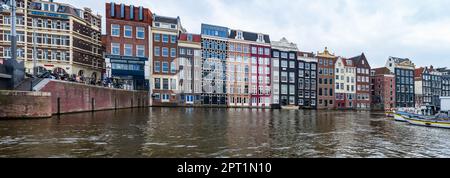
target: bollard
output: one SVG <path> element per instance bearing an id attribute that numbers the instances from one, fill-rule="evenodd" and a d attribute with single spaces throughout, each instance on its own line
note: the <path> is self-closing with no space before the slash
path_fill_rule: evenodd
<path id="1" fill-rule="evenodd" d="M 60 97 L 58 97 L 57 100 L 57 115 L 60 115 L 61 114 L 60 109 Z"/>
<path id="2" fill-rule="evenodd" d="M 94 112 L 95 110 L 95 99 L 93 98 L 91 98 L 91 111 Z"/>

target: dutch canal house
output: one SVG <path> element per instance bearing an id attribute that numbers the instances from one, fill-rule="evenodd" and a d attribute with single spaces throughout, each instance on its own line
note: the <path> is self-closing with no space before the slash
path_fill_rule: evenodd
<path id="1" fill-rule="evenodd" d="M 450 96 L 450 69 L 444 68 L 438 68 L 437 71 L 442 73 L 442 85 L 441 96 Z"/>
<path id="2" fill-rule="evenodd" d="M 364 54 L 364 52 L 360 55 L 349 59 L 353 61 L 353 63 L 356 68 L 356 109 L 359 110 L 370 110 L 371 99 L 371 95 L 370 84 L 371 86 L 370 75 L 371 67 L 367 59 Z"/>
<path id="3" fill-rule="evenodd" d="M 270 58 L 271 48 L 269 35 L 238 30 L 231 30 L 229 35 L 228 48 L 228 57 L 226 71 L 227 69 L 227 83 L 228 105 L 232 107 L 241 107 L 245 106 L 254 107 L 270 107 L 271 101 L 271 71 L 270 67 L 271 65 Z"/>
<path id="4" fill-rule="evenodd" d="M 37 63 L 38 75 L 46 71 L 62 76 L 75 78 L 80 77 L 81 80 L 88 82 L 94 82 L 100 80 L 104 69 L 103 49 L 101 39 L 101 16 L 95 14 L 88 8 L 81 9 L 68 4 L 50 1 L 28 0 L 16 0 L 17 14 L 17 52 L 17 59 L 24 62 L 26 73 L 33 74 L 33 56 L 35 56 Z M 9 10 L 1 11 L 0 18 L 0 63 L 11 58 L 11 42 L 10 35 L 11 23 Z M 33 55 L 35 47 L 36 53 Z"/>
<path id="5" fill-rule="evenodd" d="M 396 90 L 395 89 L 396 84 L 395 80 L 395 76 L 387 67 L 384 67 L 380 68 L 376 68 L 371 70 L 371 102 L 372 106 L 371 109 L 374 110 L 381 110 L 388 111 L 394 109 L 396 104 L 395 99 Z"/>
<path id="6" fill-rule="evenodd" d="M 301 109 L 317 109 L 317 81 L 318 77 L 317 66 L 317 59 L 313 53 L 303 52 L 297 52 L 298 66 L 298 74 L 296 78 L 298 81 L 298 104 Z"/>
<path id="7" fill-rule="evenodd" d="M 201 35 L 197 34 L 186 33 L 182 33 L 179 37 L 178 42 L 178 52 L 179 56 L 177 60 L 179 66 L 178 79 L 179 80 L 178 85 L 179 83 L 178 89 L 180 90 L 179 95 L 179 101 L 180 105 L 191 106 L 196 106 L 201 105 L 201 98 L 202 88 L 201 84 L 202 80 L 202 68 Z"/>
<path id="8" fill-rule="evenodd" d="M 415 107 L 415 89 L 414 76 L 415 66 L 410 59 L 405 58 L 389 57 L 388 62 L 387 60 L 386 66 L 396 77 L 395 83 L 396 81 L 396 108 L 409 107 Z"/>
<path id="9" fill-rule="evenodd" d="M 123 89 L 136 90 L 149 90 L 150 76 L 150 38 L 149 34 L 151 30 L 152 20 L 152 14 L 150 10 L 141 6 L 137 6 L 111 3 L 106 3 L 106 35 L 104 38 L 104 43 L 106 50 L 106 54 L 105 58 L 106 64 L 106 76 L 112 80 L 116 80 L 125 87 Z"/>
<path id="10" fill-rule="evenodd" d="M 416 107 L 425 106 L 430 106 L 434 107 L 436 111 L 440 109 L 440 97 L 442 93 L 442 73 L 434 69 L 432 65 L 429 67 L 423 67 L 415 69 L 415 74 L 414 78 L 415 82 L 415 97 Z"/>
<path id="11" fill-rule="evenodd" d="M 174 106 L 178 105 L 180 99 L 179 96 L 180 90 L 178 89 L 179 83 L 179 66 L 177 61 L 178 53 L 178 40 L 181 33 L 186 33 L 186 30 L 182 27 L 180 18 L 167 17 L 153 14 L 153 21 L 152 23 L 150 45 L 152 49 L 150 55 L 152 58 L 153 66 L 151 67 L 151 71 L 153 84 L 151 88 L 152 96 L 152 104 L 155 106 Z"/>
<path id="12" fill-rule="evenodd" d="M 296 79 L 298 74 L 297 61 L 297 56 L 298 48 L 296 44 L 288 41 L 286 38 L 283 38 L 279 41 L 271 41 L 272 47 L 272 103 L 274 108 L 281 107 L 294 107 L 298 106 L 297 99 L 297 89 L 298 83 Z"/>
<path id="13" fill-rule="evenodd" d="M 202 49 L 202 103 L 205 106 L 216 106 L 227 107 L 227 92 L 226 88 L 227 84 L 226 77 L 226 64 L 228 49 L 228 40 L 229 32 L 228 28 L 214 25 L 203 24 L 201 25 Z"/>
<path id="14" fill-rule="evenodd" d="M 319 79 L 318 86 L 318 109 L 334 109 L 335 107 L 335 90 L 334 92 L 335 85 L 335 81 L 334 83 L 335 76 L 334 72 L 335 68 L 335 65 L 337 58 L 334 54 L 331 54 L 328 50 L 326 46 L 324 52 L 318 52 L 316 57 L 318 58 L 318 75 Z"/>
<path id="15" fill-rule="evenodd" d="M 353 61 L 345 58 L 339 57 L 335 64 L 335 85 L 336 83 L 335 92 L 335 107 L 338 109 L 354 109 L 356 105 L 356 68 Z"/>
<path id="16" fill-rule="evenodd" d="M 231 107 L 250 107 L 251 97 L 250 90 L 252 87 L 253 82 L 249 80 L 252 78 L 251 71 L 252 67 L 251 63 L 250 44 L 253 42 L 249 40 L 247 35 L 244 37 L 243 31 L 231 30 L 228 43 L 228 60 L 226 61 L 227 75 L 227 83 L 228 105 Z M 255 64 L 255 72 L 257 66 Z M 256 83 L 256 77 L 255 79 L 255 85 Z"/>

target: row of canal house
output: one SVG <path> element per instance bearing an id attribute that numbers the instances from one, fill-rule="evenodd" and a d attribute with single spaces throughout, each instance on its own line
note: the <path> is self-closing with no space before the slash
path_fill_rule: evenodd
<path id="1" fill-rule="evenodd" d="M 18 40 L 17 58 L 25 62 L 26 71 L 30 74 L 32 67 L 32 59 L 36 57 L 38 67 L 51 72 L 83 78 L 93 82 L 106 78 L 116 81 L 126 89 L 149 91 L 152 95 L 152 104 L 156 106 L 177 106 L 181 105 L 247 107 L 269 107 L 292 106 L 308 109 L 376 109 L 385 110 L 402 107 L 435 106 L 439 109 L 441 96 L 450 96 L 450 69 L 445 68 L 423 67 L 417 68 L 409 58 L 389 57 L 384 67 L 372 69 L 364 54 L 350 58 L 335 55 L 326 48 L 322 53 L 303 52 L 293 43 L 284 38 L 278 41 L 271 40 L 268 34 L 251 32 L 214 25 L 202 24 L 200 34 L 189 33 L 183 28 L 180 17 L 168 17 L 153 13 L 150 9 L 140 6 L 111 3 L 106 3 L 106 34 L 101 36 L 101 16 L 93 14 L 90 8 L 79 9 L 68 4 L 51 1 L 29 0 L 17 0 Z M 0 63 L 6 63 L 11 55 L 10 47 L 8 10 L 0 13 Z M 34 46 L 37 51 L 33 56 Z M 100 56 L 104 51 L 104 59 Z"/>
<path id="2" fill-rule="evenodd" d="M 439 96 L 450 95 L 450 83 L 449 70 L 445 68 L 436 69 L 432 67 L 416 68 L 413 62 L 407 58 L 389 57 L 385 67 L 372 69 L 364 54 L 350 58 L 341 57 L 331 53 L 327 48 L 322 52 L 313 53 L 300 51 L 297 45 L 284 38 L 274 42 L 267 34 L 244 31 L 215 25 L 201 24 L 201 34 L 188 33 L 182 26 L 180 18 L 157 15 L 146 8 L 112 3 L 106 3 L 106 35 L 102 38 L 106 48 L 106 75 L 122 81 L 133 89 L 148 90 L 152 93 L 152 103 L 156 106 L 173 106 L 186 105 L 191 106 L 270 107 L 293 106 L 306 109 L 389 109 L 397 107 L 411 107 L 423 105 L 433 105 L 439 107 Z"/>

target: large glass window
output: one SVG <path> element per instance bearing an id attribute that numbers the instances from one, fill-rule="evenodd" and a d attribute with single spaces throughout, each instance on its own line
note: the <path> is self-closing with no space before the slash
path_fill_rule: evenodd
<path id="1" fill-rule="evenodd" d="M 169 71 L 169 63 L 167 62 L 162 62 L 162 72 L 164 73 L 168 73 Z"/>
<path id="2" fill-rule="evenodd" d="M 164 43 L 168 43 L 169 41 L 169 35 L 163 34 L 162 37 L 162 42 Z"/>
<path id="3" fill-rule="evenodd" d="M 156 73 L 160 72 L 161 68 L 160 63 L 160 61 L 155 61 L 154 64 L 154 72 L 158 72 Z"/>
<path id="4" fill-rule="evenodd" d="M 160 80 L 162 79 L 158 78 L 155 78 L 154 85 L 155 85 L 155 89 L 161 89 L 161 81 Z"/>
<path id="5" fill-rule="evenodd" d="M 171 43 L 177 43 L 177 36 L 173 35 L 169 36 L 171 37 Z"/>
<path id="6" fill-rule="evenodd" d="M 128 38 L 132 38 L 132 32 L 133 34 L 132 30 L 132 26 L 124 26 L 124 37 Z"/>
<path id="7" fill-rule="evenodd" d="M 160 47 L 156 46 L 154 48 L 154 56 L 160 56 Z"/>
<path id="8" fill-rule="evenodd" d="M 160 42 L 160 36 L 161 38 L 160 34 L 154 34 L 154 41 L 159 42 Z"/>
<path id="9" fill-rule="evenodd" d="M 176 57 L 176 48 L 171 48 L 171 52 L 170 50 L 171 55 L 169 56 L 173 57 Z"/>
<path id="10" fill-rule="evenodd" d="M 120 55 L 120 44 L 118 43 L 111 43 L 111 51 L 112 55 Z"/>
<path id="11" fill-rule="evenodd" d="M 143 27 L 137 27 L 136 30 L 136 37 L 139 39 L 145 39 L 145 28 Z"/>
<path id="12" fill-rule="evenodd" d="M 137 45 L 136 48 L 136 56 L 139 57 L 145 57 L 145 46 L 143 45 Z"/>
<path id="13" fill-rule="evenodd" d="M 167 47 L 163 47 L 162 50 L 162 56 L 164 57 L 168 57 L 169 55 L 169 49 Z"/>
<path id="14" fill-rule="evenodd" d="M 164 90 L 168 90 L 169 88 L 169 79 L 163 79 L 163 88 Z"/>
<path id="15" fill-rule="evenodd" d="M 117 37 L 121 36 L 120 35 L 120 25 L 116 24 L 112 24 L 111 27 L 111 35 Z"/>
<path id="16" fill-rule="evenodd" d="M 125 44 L 124 47 L 124 55 L 127 56 L 133 56 L 132 52 L 133 50 L 133 46 L 130 44 Z"/>
<path id="17" fill-rule="evenodd" d="M 171 74 L 172 73 L 176 73 L 176 66 L 175 62 L 171 62 L 170 67 Z"/>

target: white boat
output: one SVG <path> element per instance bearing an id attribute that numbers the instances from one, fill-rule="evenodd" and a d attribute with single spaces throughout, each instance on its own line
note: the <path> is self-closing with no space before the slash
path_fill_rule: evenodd
<path id="1" fill-rule="evenodd" d="M 418 108 L 417 107 L 415 115 L 414 113 L 411 117 L 404 117 L 409 124 L 413 125 L 430 127 L 441 128 L 445 128 L 450 129 L 450 120 L 449 113 L 443 112 L 442 112 L 435 114 L 435 107 L 433 106 L 422 106 Z"/>
<path id="2" fill-rule="evenodd" d="M 394 116 L 394 120 L 397 121 L 402 122 L 406 122 L 406 121 L 405 117 L 401 114 L 399 113 L 395 113 Z"/>

